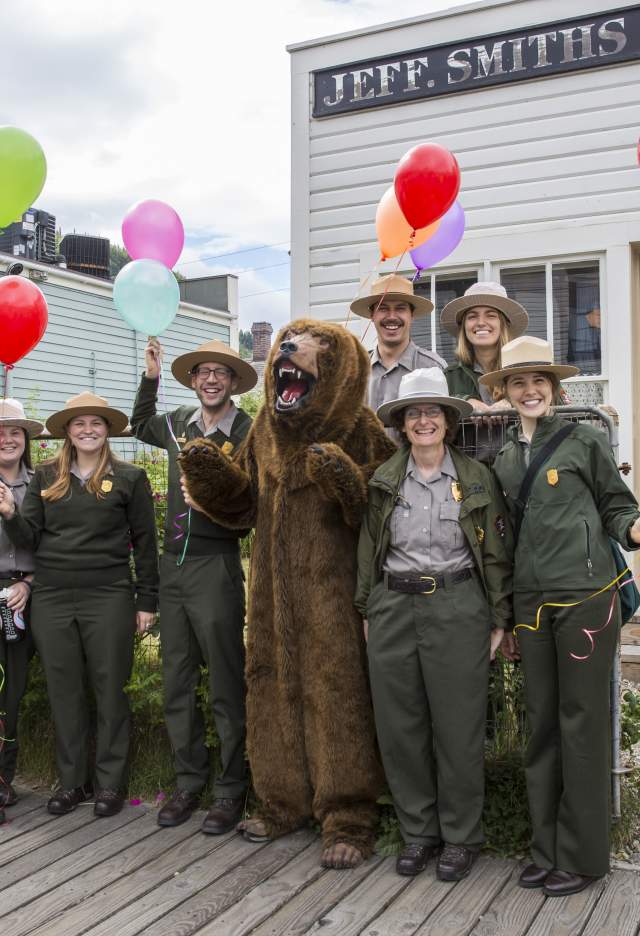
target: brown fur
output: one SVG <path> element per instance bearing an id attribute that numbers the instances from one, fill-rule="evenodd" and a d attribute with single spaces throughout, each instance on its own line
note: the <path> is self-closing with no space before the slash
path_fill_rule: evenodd
<path id="1" fill-rule="evenodd" d="M 369 368 L 368 357 L 357 339 L 341 326 L 304 319 L 293 322 L 278 335 L 265 369 L 265 401 L 245 442 L 232 461 L 203 440 L 188 444 L 181 460 L 190 495 L 213 520 L 239 529 L 255 523 L 256 531 L 250 574 L 247 661 L 248 749 L 255 787 L 262 802 L 262 815 L 272 836 L 289 832 L 313 816 L 322 824 L 325 847 L 340 841 L 355 845 L 365 856 L 371 853 L 381 775 L 375 752 L 373 719 L 368 691 L 361 618 L 353 607 L 357 532 L 366 498 L 366 485 L 372 471 L 396 450 L 372 412 L 364 404 Z M 282 340 L 301 337 L 301 351 L 290 357 L 295 365 L 318 377 L 307 404 L 294 413 L 278 414 L 273 370 Z"/>

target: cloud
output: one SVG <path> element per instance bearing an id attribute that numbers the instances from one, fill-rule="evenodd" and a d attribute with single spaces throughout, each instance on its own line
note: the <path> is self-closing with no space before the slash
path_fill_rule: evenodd
<path id="1" fill-rule="evenodd" d="M 3 97 L 0 107 L 0 121 L 24 127 L 41 141 L 48 159 L 49 176 L 38 206 L 54 213 L 64 232 L 88 232 L 120 242 L 120 224 L 127 207 L 141 198 L 158 197 L 175 206 L 188 230 L 184 261 L 266 244 L 280 244 L 276 256 L 286 259 L 290 232 L 290 62 L 286 44 L 415 15 L 450 5 L 450 0 L 402 0 L 391 8 L 380 0 L 281 0 L 277 8 L 254 0 L 239 4 L 212 4 L 207 0 L 157 1 L 133 6 L 128 0 L 111 0 L 108 5 L 76 0 L 54 5 L 47 0 L 32 0 L 24 17 L 4 17 L 0 43 L 3 59 Z M 257 317 L 281 323 L 288 317 L 287 267 L 239 274 L 243 328 Z M 222 259 L 215 267 L 218 272 L 268 264 L 271 251 Z M 202 275 L 212 266 L 206 261 L 180 266 L 183 273 Z"/>

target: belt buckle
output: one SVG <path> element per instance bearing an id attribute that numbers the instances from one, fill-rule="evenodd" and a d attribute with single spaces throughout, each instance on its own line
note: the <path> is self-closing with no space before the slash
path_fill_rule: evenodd
<path id="1" fill-rule="evenodd" d="M 432 576 L 420 576 L 420 580 L 425 581 L 429 580 L 433 583 L 433 587 L 429 590 L 420 592 L 421 594 L 426 595 L 430 595 L 434 593 L 437 587 L 436 579 Z"/>

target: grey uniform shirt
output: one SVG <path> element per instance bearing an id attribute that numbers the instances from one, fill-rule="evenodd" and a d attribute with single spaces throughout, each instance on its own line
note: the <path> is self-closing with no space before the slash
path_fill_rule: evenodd
<path id="1" fill-rule="evenodd" d="M 492 390 L 488 387 L 482 384 L 479 384 L 479 392 L 481 401 L 491 406 L 494 402 Z M 473 369 L 475 373 L 482 375 L 485 373 L 479 363 L 475 361 Z"/>
<path id="2" fill-rule="evenodd" d="M 0 522 L 0 576 L 7 577 L 9 573 L 17 571 L 32 573 L 35 568 L 34 554 L 22 548 L 16 548 L 4 530 L 4 526 Z M 25 496 L 28 485 L 34 472 L 21 465 L 18 478 L 13 482 L 9 482 L 0 473 L 0 480 L 10 488 L 17 508 L 19 509 Z"/>
<path id="3" fill-rule="evenodd" d="M 460 504 L 454 497 L 454 484 L 457 480 L 457 473 L 450 454 L 447 448 L 441 468 L 426 481 L 410 455 L 406 473 L 400 487 L 390 523 L 390 544 L 383 566 L 385 571 L 395 575 L 405 575 L 409 573 L 433 573 L 456 572 L 473 566 L 473 557 L 459 522 Z"/>
<path id="4" fill-rule="evenodd" d="M 369 405 L 375 412 L 382 404 L 398 398 L 400 382 L 403 376 L 417 369 L 437 366 L 444 370 L 447 366 L 446 361 L 434 352 L 421 348 L 411 340 L 399 359 L 388 369 L 381 361 L 377 345 L 369 352 L 371 365 L 371 374 L 369 386 Z M 402 436 L 394 429 L 387 428 L 385 433 L 399 445 Z"/>
<path id="5" fill-rule="evenodd" d="M 227 414 L 215 425 L 210 430 L 206 431 L 204 424 L 201 407 L 194 411 L 188 421 L 188 425 L 196 424 L 202 433 L 203 437 L 207 437 L 219 430 L 228 437 L 230 436 L 233 423 L 237 415 L 238 411 L 233 401 L 230 401 L 230 408 Z"/>

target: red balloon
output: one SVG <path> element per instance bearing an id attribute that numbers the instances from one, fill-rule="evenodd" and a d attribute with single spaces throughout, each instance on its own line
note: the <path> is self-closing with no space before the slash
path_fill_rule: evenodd
<path id="1" fill-rule="evenodd" d="M 46 330 L 48 319 L 48 310 L 45 298 L 40 289 L 31 281 L 20 276 L 9 275 L 0 279 L 0 362 L 6 365 L 12 365 L 29 353 L 38 343 Z"/>
<path id="2" fill-rule="evenodd" d="M 460 186 L 460 172 L 455 156 L 442 146 L 432 143 L 423 143 L 412 148 L 401 159 L 396 170 L 394 181 L 395 194 L 404 216 L 413 229 L 423 228 L 440 218 L 447 212 L 457 197 Z"/>

